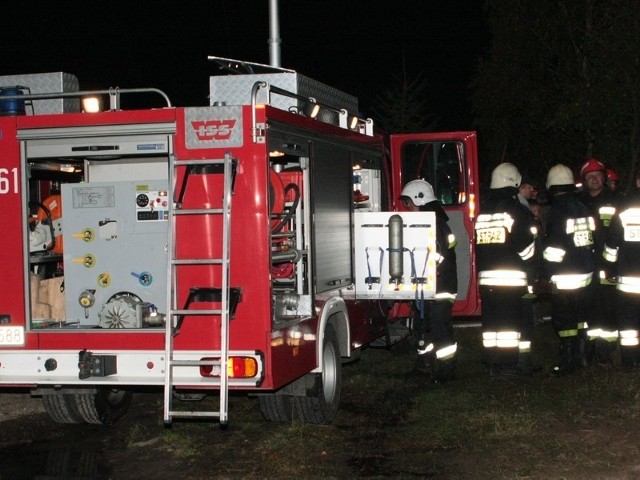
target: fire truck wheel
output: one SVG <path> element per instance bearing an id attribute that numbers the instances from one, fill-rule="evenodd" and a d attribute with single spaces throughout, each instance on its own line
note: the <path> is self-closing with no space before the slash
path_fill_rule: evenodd
<path id="1" fill-rule="evenodd" d="M 306 396 L 302 397 L 295 397 L 297 408 L 303 422 L 315 424 L 329 424 L 333 422 L 338 410 L 341 392 L 341 361 L 337 335 L 332 325 L 327 325 L 325 332 L 321 361 L 322 365 L 322 374 L 307 374 L 313 379 L 312 388 L 308 388 Z"/>
<path id="2" fill-rule="evenodd" d="M 266 394 L 258 396 L 259 402 L 260 410 L 265 420 L 276 422 L 287 422 L 292 420 L 292 397 L 288 395 Z"/>
<path id="3" fill-rule="evenodd" d="M 75 394 L 77 407 L 84 421 L 91 424 L 98 424 L 109 425 L 126 413 L 131 403 L 132 397 L 132 393 L 128 391 L 110 388 L 99 388 L 97 393 Z"/>
<path id="4" fill-rule="evenodd" d="M 64 390 L 58 390 L 51 388 L 43 389 L 43 394 L 42 398 L 45 409 L 52 420 L 57 423 L 72 424 L 83 423 L 84 420 L 77 407 L 73 394 L 64 393 Z"/>

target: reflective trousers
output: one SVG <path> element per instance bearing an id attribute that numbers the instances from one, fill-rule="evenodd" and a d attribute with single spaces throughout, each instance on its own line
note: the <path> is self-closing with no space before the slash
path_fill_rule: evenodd
<path id="1" fill-rule="evenodd" d="M 453 345 L 455 341 L 452 322 L 452 311 L 453 303 L 447 299 L 432 301 L 416 302 L 417 310 L 414 321 L 414 329 L 418 338 L 425 340 L 429 343 L 433 343 L 435 350 Z M 422 303 L 424 310 L 422 315 L 420 315 L 419 307 Z"/>
<path id="2" fill-rule="evenodd" d="M 512 365 L 517 363 L 519 354 L 523 346 L 529 354 L 533 327 L 533 318 L 531 314 L 531 308 L 530 301 L 522 298 L 528 292 L 526 287 L 489 286 L 481 285 L 480 289 L 482 304 L 482 325 L 484 350 L 487 363 L 501 365 Z M 506 332 L 515 333 L 517 343 L 513 344 L 513 339 L 503 342 L 500 337 Z M 495 333 L 497 337 L 496 342 L 492 342 L 492 337 Z"/>

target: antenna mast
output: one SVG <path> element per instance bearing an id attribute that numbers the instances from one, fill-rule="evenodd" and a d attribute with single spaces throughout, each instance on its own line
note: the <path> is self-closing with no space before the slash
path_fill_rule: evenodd
<path id="1" fill-rule="evenodd" d="M 281 67 L 281 51 L 280 47 L 281 43 L 278 10 L 278 0 L 269 0 L 269 32 L 270 36 L 268 42 L 269 46 L 270 66 L 275 67 Z"/>

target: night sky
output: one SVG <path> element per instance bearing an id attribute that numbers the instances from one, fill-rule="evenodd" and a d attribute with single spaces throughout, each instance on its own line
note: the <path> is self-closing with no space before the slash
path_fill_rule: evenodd
<path id="1" fill-rule="evenodd" d="M 84 0 L 80 1 L 26 0 L 6 7 L 0 39 L 0 75 L 60 71 L 77 75 L 82 90 L 101 89 L 116 86 L 123 88 L 154 87 L 166 91 L 174 105 L 208 105 L 208 77 L 219 72 L 217 65 L 206 59 L 211 55 L 269 64 L 268 0 L 210 0 L 170 2 Z M 411 79 L 422 73 L 428 83 L 430 113 L 440 115 L 442 129 L 469 129 L 468 85 L 478 58 L 486 44 L 481 1 L 435 0 L 280 0 L 281 65 L 357 96 L 365 116 L 379 93 L 402 76 L 403 67 Z"/>

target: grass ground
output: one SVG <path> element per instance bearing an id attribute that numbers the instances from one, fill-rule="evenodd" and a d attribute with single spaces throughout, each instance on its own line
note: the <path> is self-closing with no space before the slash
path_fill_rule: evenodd
<path id="1" fill-rule="evenodd" d="M 257 399 L 243 395 L 230 396 L 230 424 L 226 432 L 209 423 L 176 422 L 171 430 L 162 427 L 162 394 L 151 393 L 135 397 L 131 412 L 107 430 L 81 425 L 53 425 L 44 412 L 0 422 L 0 478 L 32 478 L 49 473 L 49 465 L 67 465 L 71 459 L 92 459 L 93 478 L 170 478 L 197 479 L 222 478 L 341 478 L 370 477 L 457 479 L 640 479 L 640 432 L 637 426 L 640 414 L 640 378 L 637 373 L 595 366 L 558 379 L 546 374 L 557 360 L 557 341 L 548 322 L 536 328 L 534 348 L 539 371 L 531 378 L 490 378 L 482 365 L 479 328 L 456 329 L 460 354 L 455 381 L 435 385 L 412 373 L 415 352 L 406 344 L 390 349 L 367 349 L 358 361 L 343 368 L 342 406 L 333 425 L 327 426 L 265 422 L 260 415 Z M 29 466 L 32 476 L 15 476 Z"/>
<path id="2" fill-rule="evenodd" d="M 252 399 L 234 399 L 240 411 L 230 412 L 236 419 L 231 436 L 241 435 L 251 457 L 250 461 L 238 462 L 236 456 L 229 456 L 216 465 L 228 476 L 258 475 L 274 478 L 319 477 L 341 478 L 370 477 L 461 479 L 640 479 L 640 435 L 636 426 L 640 412 L 640 379 L 636 372 L 624 372 L 614 367 L 593 366 L 560 379 L 547 375 L 557 360 L 557 338 L 547 322 L 537 327 L 534 348 L 538 372 L 529 378 L 493 378 L 487 374 L 481 360 L 480 332 L 478 328 L 458 329 L 459 357 L 456 380 L 436 385 L 413 373 L 414 351 L 407 345 L 398 345 L 392 350 L 368 349 L 357 363 L 345 367 L 341 410 L 334 424 L 326 427 L 298 424 L 264 424 L 256 414 L 257 406 Z"/>

